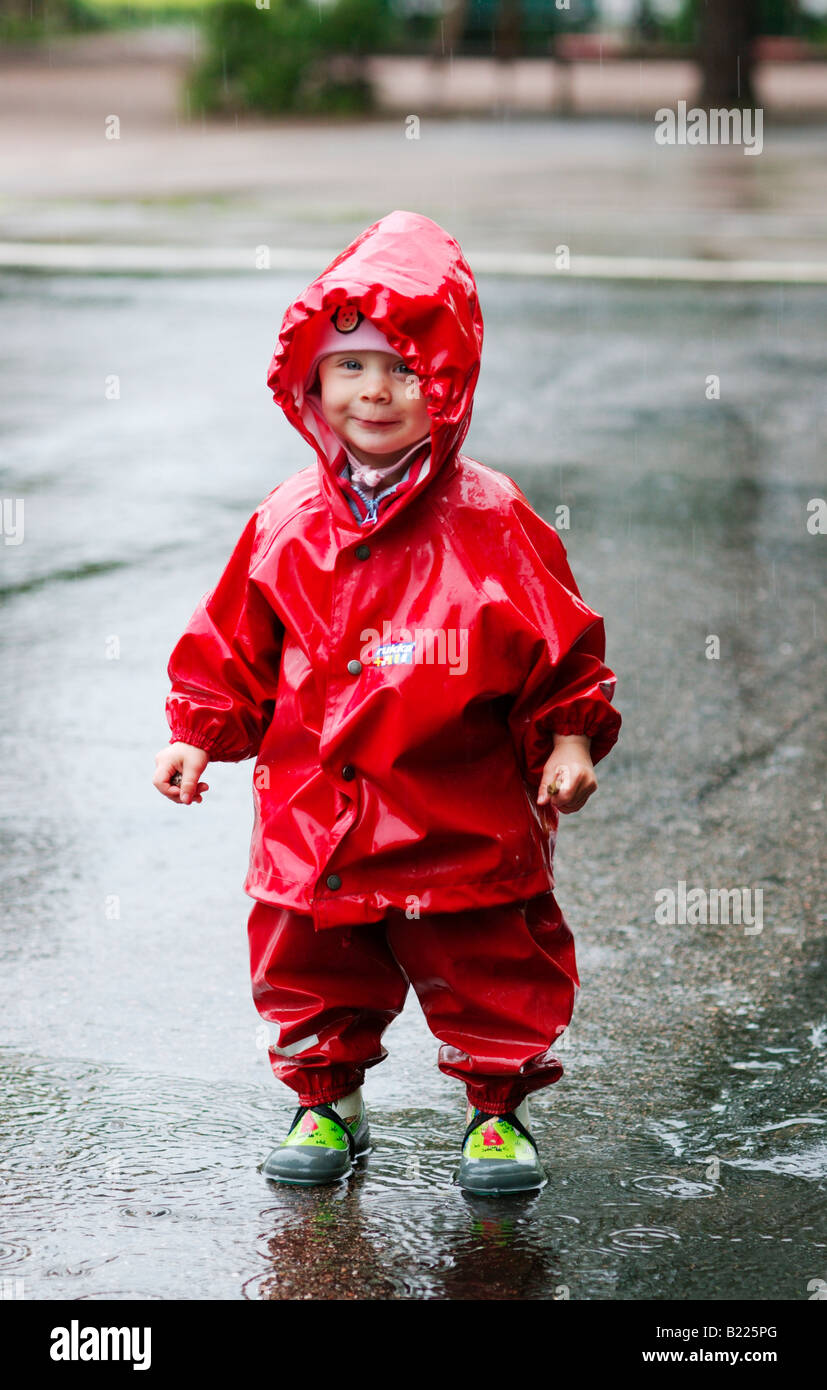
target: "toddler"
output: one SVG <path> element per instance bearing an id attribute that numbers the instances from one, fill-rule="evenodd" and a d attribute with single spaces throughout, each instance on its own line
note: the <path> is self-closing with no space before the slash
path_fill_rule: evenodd
<path id="1" fill-rule="evenodd" d="M 181 805 L 201 803 L 207 763 L 254 758 L 254 828 L 245 890 L 254 901 L 248 928 L 253 997 L 260 1015 L 279 1029 L 269 1053 L 274 1074 L 297 1094 L 298 1107 L 286 1135 L 261 1170 L 273 1181 L 309 1186 L 346 1177 L 371 1144 L 362 1087 L 366 1070 L 387 1057 L 381 1039 L 413 985 L 439 1047 L 439 1070 L 465 1083 L 468 1102 L 456 1181 L 471 1193 L 498 1194 L 538 1189 L 547 1181 L 530 1128 L 527 1095 L 558 1080 L 564 1069 L 550 1049 L 570 1020 L 579 983 L 572 934 L 554 897 L 552 863 L 559 813 L 576 813 L 597 788 L 594 766 L 615 744 L 621 720 L 611 701 L 617 679 L 605 664 L 604 622 L 580 597 L 560 539 L 510 478 L 462 454 L 480 365 L 483 328 L 474 278 L 457 242 L 425 216 L 396 210 L 362 232 L 287 309 L 267 378 L 275 400 L 317 458 L 269 493 L 249 520 L 215 589 L 203 598 L 169 660 L 171 743 L 156 756 L 155 786 Z"/>

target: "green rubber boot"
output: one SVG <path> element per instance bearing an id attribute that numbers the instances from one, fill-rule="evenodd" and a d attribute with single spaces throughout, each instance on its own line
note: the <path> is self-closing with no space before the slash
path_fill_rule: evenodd
<path id="1" fill-rule="evenodd" d="M 547 1184 L 547 1176 L 540 1162 L 536 1144 L 527 1127 L 514 1111 L 491 1115 L 476 1108 L 463 1138 L 461 1161 L 455 1180 L 459 1186 L 470 1193 L 495 1196 L 539 1190 Z M 527 1107 L 524 1101 L 518 1108 L 528 1121 Z"/>
<path id="2" fill-rule="evenodd" d="M 262 1174 L 270 1180 L 300 1186 L 312 1186 L 329 1183 L 348 1176 L 353 1172 L 353 1161 L 370 1151 L 370 1134 L 365 1106 L 360 1096 L 360 1109 L 358 1115 L 348 1122 L 339 1115 L 332 1104 L 321 1103 L 311 1106 L 299 1106 L 295 1114 L 286 1140 L 272 1151 L 262 1166 Z"/>

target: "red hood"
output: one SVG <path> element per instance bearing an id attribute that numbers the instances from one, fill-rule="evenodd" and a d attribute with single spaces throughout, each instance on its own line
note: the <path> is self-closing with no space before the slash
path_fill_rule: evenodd
<path id="1" fill-rule="evenodd" d="M 357 525 L 332 470 L 343 444 L 313 407 L 303 389 L 320 328 L 317 316 L 345 303 L 354 304 L 373 322 L 420 379 L 431 419 L 431 462 L 400 505 L 408 504 L 457 453 L 470 425 L 474 392 L 479 374 L 483 327 L 474 276 L 457 242 L 432 220 L 417 213 L 395 210 L 366 229 L 325 269 L 287 309 L 266 381 L 291 424 L 313 446 L 319 458 L 321 485 L 336 516 L 350 528 Z"/>

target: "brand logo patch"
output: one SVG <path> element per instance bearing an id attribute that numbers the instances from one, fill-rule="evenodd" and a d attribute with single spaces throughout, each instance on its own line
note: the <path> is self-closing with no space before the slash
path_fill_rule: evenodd
<path id="1" fill-rule="evenodd" d="M 363 315 L 356 306 L 348 305 L 343 305 L 338 307 L 332 316 L 332 324 L 340 333 L 349 333 L 354 331 L 363 320 Z"/>
<path id="2" fill-rule="evenodd" d="M 505 1141 L 496 1129 L 492 1123 L 485 1127 L 483 1135 L 483 1143 L 485 1147 L 499 1147 L 503 1145 Z"/>
<path id="3" fill-rule="evenodd" d="M 374 664 L 378 666 L 402 664 L 413 664 L 415 646 L 415 642 L 398 642 L 381 645 L 377 648 L 374 657 Z"/>

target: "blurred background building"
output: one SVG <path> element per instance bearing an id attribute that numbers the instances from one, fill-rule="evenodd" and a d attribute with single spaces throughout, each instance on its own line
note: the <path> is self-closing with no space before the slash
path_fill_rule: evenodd
<path id="1" fill-rule="evenodd" d="M 827 0 L 587 0 L 131 0 L 0 0 L 0 38 L 3 62 L 23 61 L 37 45 L 68 53 L 71 35 L 88 40 L 76 52 L 122 53 L 126 49 L 163 58 L 178 52 L 194 59 L 187 71 L 189 113 L 297 112 L 342 114 L 396 109 L 474 111 L 508 108 L 565 112 L 633 113 L 671 94 L 693 96 L 706 105 L 748 106 L 756 102 L 797 113 L 827 110 Z"/>

